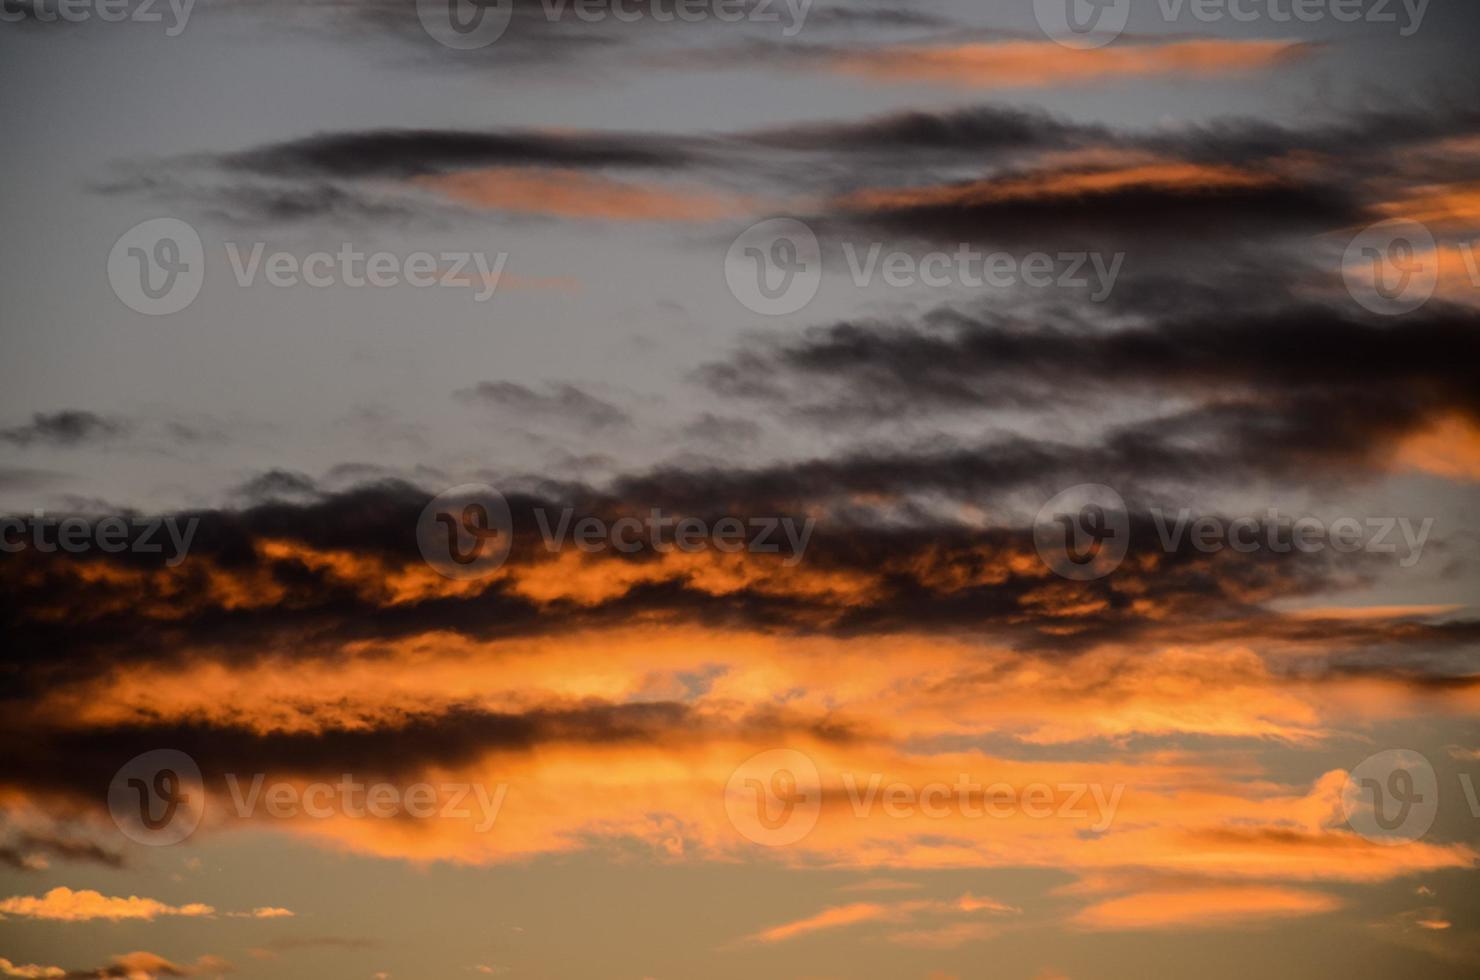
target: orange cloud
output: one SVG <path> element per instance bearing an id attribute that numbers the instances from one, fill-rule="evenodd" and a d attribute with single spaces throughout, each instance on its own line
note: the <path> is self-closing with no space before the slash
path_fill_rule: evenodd
<path id="1" fill-rule="evenodd" d="M 670 190 L 630 183 L 571 170 L 544 170 L 504 167 L 415 179 L 415 183 L 466 204 L 482 208 L 559 217 L 613 221 L 705 222 L 723 219 L 746 210 L 742 201 L 707 192 Z"/>
<path id="2" fill-rule="evenodd" d="M 1037 199 L 1068 198 L 1109 193 L 1135 187 L 1169 190 L 1243 188 L 1275 185 L 1282 179 L 1274 174 L 1254 172 L 1230 166 L 1189 163 L 1177 161 L 1154 161 L 1107 168 L 1055 170 L 1024 176 L 1002 177 L 960 184 L 904 189 L 868 189 L 848 195 L 838 202 L 842 207 L 859 210 L 886 210 L 925 207 L 970 206 Z"/>
<path id="3" fill-rule="evenodd" d="M 70 921 L 139 919 L 151 920 L 161 916 L 175 916 L 196 917 L 213 915 L 215 910 L 209 905 L 194 903 L 176 907 L 148 898 L 106 896 L 95 890 L 76 891 L 60 885 L 39 897 L 16 896 L 0 901 L 0 914 L 61 921 Z"/>
<path id="4" fill-rule="evenodd" d="M 1142 892 L 1097 903 L 1079 912 L 1074 918 L 1074 923 L 1088 929 L 1105 931 L 1160 929 L 1217 928 L 1318 914 L 1333 911 L 1342 905 L 1335 897 L 1315 891 L 1278 887 L 1252 886 L 1208 886 Z"/>
<path id="5" fill-rule="evenodd" d="M 843 54 L 831 60 L 832 69 L 878 82 L 920 81 L 962 87 L 1032 87 L 1080 84 L 1094 79 L 1175 74 L 1205 76 L 1273 67 L 1308 53 L 1312 46 L 1296 42 L 1255 40 L 1239 41 L 1209 39 L 1158 44 L 1113 46 L 1087 50 L 1071 49 L 1049 41 L 1029 42 L 976 43 L 952 46 L 903 46 Z"/>
<path id="6" fill-rule="evenodd" d="M 1436 421 L 1429 426 L 1406 437 L 1397 446 L 1393 461 L 1395 468 L 1417 471 L 1453 480 L 1480 481 L 1480 426 L 1470 419 L 1460 416 L 1450 416 Z"/>
<path id="7" fill-rule="evenodd" d="M 0 974 L 10 977 L 24 978 L 24 980 L 46 980 L 46 978 L 60 978 L 65 977 L 66 971 L 58 967 L 32 964 L 17 964 L 6 958 L 0 956 Z"/>
<path id="8" fill-rule="evenodd" d="M 925 916 L 948 916 L 983 912 L 998 913 L 1017 913 L 1019 909 L 990 899 L 980 899 L 967 894 L 952 902 L 926 900 L 889 903 L 855 903 L 827 908 L 813 915 L 765 929 L 746 938 L 748 942 L 775 943 L 821 931 L 847 927 L 868 922 L 902 922 Z M 890 932 L 886 939 L 905 945 L 946 947 L 958 945 L 969 939 L 985 937 L 989 929 L 985 923 L 967 922 L 912 930 Z"/>

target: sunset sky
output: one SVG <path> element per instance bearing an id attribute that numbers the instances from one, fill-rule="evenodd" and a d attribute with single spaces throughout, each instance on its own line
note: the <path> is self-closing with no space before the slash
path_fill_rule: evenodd
<path id="1" fill-rule="evenodd" d="M 1064 31 L 1065 0 L 499 0 L 496 38 L 460 48 L 436 40 L 448 0 L 87 0 L 66 20 L 52 0 L 2 0 L 0 195 L 0 978 L 281 978 L 285 980 L 832 978 L 1065 980 L 1476 977 L 1480 968 L 1480 7 L 1469 0 L 1293 0 L 1236 0 L 1217 18 L 1193 0 L 1069 0 L 1100 32 Z M 402 276 L 429 254 L 437 285 L 367 281 L 377 252 Z"/>

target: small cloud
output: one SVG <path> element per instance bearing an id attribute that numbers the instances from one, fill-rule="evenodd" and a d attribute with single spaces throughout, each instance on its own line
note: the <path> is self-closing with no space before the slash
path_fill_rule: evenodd
<path id="1" fill-rule="evenodd" d="M 135 919 L 151 920 L 163 916 L 199 917 L 212 915 L 216 911 L 211 906 L 200 903 L 172 906 L 150 898 L 106 896 L 95 890 L 74 891 L 64 886 L 59 886 L 38 897 L 17 895 L 0 902 L 0 914 L 59 921 L 84 921 L 96 919 L 118 920 Z"/>
<path id="2" fill-rule="evenodd" d="M 278 907 L 259 907 L 247 912 L 238 912 L 228 913 L 228 917 L 263 919 L 292 917 L 296 914 L 289 909 Z"/>
<path id="3" fill-rule="evenodd" d="M 64 978 L 67 972 L 56 966 L 42 966 L 34 964 L 23 965 L 14 963 L 8 959 L 0 957 L 0 974 L 9 977 L 26 978 L 26 980 L 42 980 L 42 978 Z"/>
<path id="4" fill-rule="evenodd" d="M 0 440 L 19 446 L 40 445 L 66 447 L 110 440 L 126 433 L 129 428 L 128 424 L 120 420 L 108 418 L 89 411 L 66 410 L 53 413 L 33 413 L 31 421 L 26 424 L 0 429 Z"/>
<path id="5" fill-rule="evenodd" d="M 595 428 L 612 428 L 629 424 L 632 420 L 627 413 L 613 404 L 593 396 L 573 385 L 548 383 L 538 391 L 520 384 L 504 382 L 482 382 L 470 388 L 461 389 L 453 394 L 461 401 L 480 404 L 517 414 L 528 420 L 535 416 L 551 417 Z"/>

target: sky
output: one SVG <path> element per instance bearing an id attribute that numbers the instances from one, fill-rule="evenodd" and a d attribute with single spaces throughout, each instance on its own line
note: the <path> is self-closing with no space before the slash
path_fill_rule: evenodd
<path id="1" fill-rule="evenodd" d="M 0 197 L 0 633 L 0 978 L 810 978 L 1473 977 L 1480 968 L 1480 115 L 1474 68 L 1480 9 L 1464 0 L 503 0 L 479 9 L 464 0 L 0 0 Z"/>

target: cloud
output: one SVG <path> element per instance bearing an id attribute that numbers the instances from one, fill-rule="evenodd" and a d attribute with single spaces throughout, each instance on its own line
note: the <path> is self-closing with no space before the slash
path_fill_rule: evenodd
<path id="1" fill-rule="evenodd" d="M 126 433 L 130 427 L 126 422 L 82 410 L 65 410 L 52 413 L 34 413 L 30 423 L 0 429 L 0 440 L 22 447 L 37 445 L 56 447 L 73 447 L 110 441 Z"/>
<path id="2" fill-rule="evenodd" d="M 215 911 L 211 906 L 200 903 L 190 903 L 180 906 L 172 906 L 150 898 L 106 896 L 97 891 L 88 889 L 77 891 L 59 885 L 41 896 L 14 896 L 0 901 L 0 914 L 59 921 L 85 921 L 97 919 L 116 921 L 127 919 L 151 920 L 163 916 L 201 917 L 213 915 Z"/>
<path id="3" fill-rule="evenodd" d="M 164 980 L 170 978 L 201 976 L 217 976 L 234 971 L 232 964 L 217 956 L 203 955 L 191 964 L 180 964 L 153 953 L 141 950 L 112 957 L 110 965 L 90 970 L 70 971 L 65 974 L 66 980 Z"/>
<path id="4" fill-rule="evenodd" d="M 548 383 L 538 390 L 514 382 L 502 381 L 496 382 L 486 381 L 455 392 L 455 397 L 466 403 L 490 407 L 517 417 L 525 424 L 552 421 L 578 424 L 582 426 L 601 429 L 625 426 L 631 423 L 631 418 L 624 410 L 571 384 Z"/>
<path id="5" fill-rule="evenodd" d="M 1148 891 L 1111 899 L 1091 905 L 1075 915 L 1073 922 L 1084 928 L 1099 931 L 1116 931 L 1162 929 L 1219 929 L 1327 913 L 1340 908 L 1343 903 L 1332 895 L 1309 890 L 1279 887 L 1211 885 L 1162 891 Z"/>
<path id="6" fill-rule="evenodd" d="M 483 132 L 464 130 L 366 130 L 341 133 L 323 133 L 221 156 L 218 163 L 225 168 L 271 177 L 360 178 L 391 178 L 404 179 L 503 166 L 543 166 L 561 168 L 590 168 L 613 167 L 666 168 L 681 166 L 692 158 L 686 141 L 639 133 L 616 135 L 518 131 Z"/>
<path id="7" fill-rule="evenodd" d="M 29 831 L 21 833 L 14 841 L 0 845 L 0 863 L 19 870 L 42 870 L 47 866 L 46 857 L 54 857 L 69 861 L 94 863 L 105 867 L 120 868 L 124 864 L 122 855 L 106 848 L 94 841 L 44 832 Z"/>
<path id="8" fill-rule="evenodd" d="M 829 907 L 809 916 L 764 929 L 745 938 L 748 942 L 773 944 L 820 932 L 856 926 L 861 924 L 886 922 L 896 924 L 982 913 L 1018 913 L 1018 909 L 990 899 L 980 899 L 967 894 L 954 901 L 919 900 L 890 903 L 861 902 Z M 990 924 L 975 922 L 957 922 L 943 925 L 895 930 L 887 935 L 889 941 L 905 945 L 939 948 L 951 948 L 970 940 L 985 938 L 990 932 Z"/>
<path id="9" fill-rule="evenodd" d="M 744 201 L 717 193 L 667 188 L 567 170 L 505 167 L 462 172 L 444 176 L 418 178 L 415 184 L 476 208 L 555 217 L 610 221 L 711 222 L 745 212 Z"/>
<path id="10" fill-rule="evenodd" d="M 1085 50 L 1072 49 L 1051 41 L 1029 42 L 1021 41 L 930 46 L 897 46 L 834 53 L 828 64 L 832 70 L 876 82 L 927 82 L 965 88 L 1042 87 L 1081 85 L 1103 79 L 1168 75 L 1205 76 L 1272 68 L 1310 54 L 1312 46 L 1289 41 L 1207 39 L 1105 47 Z"/>
<path id="11" fill-rule="evenodd" d="M 66 977 L 66 971 L 58 967 L 29 964 L 25 965 L 14 963 L 8 959 L 0 956 L 0 970 L 5 976 L 23 978 L 27 980 L 49 980 L 49 978 L 62 978 Z"/>

